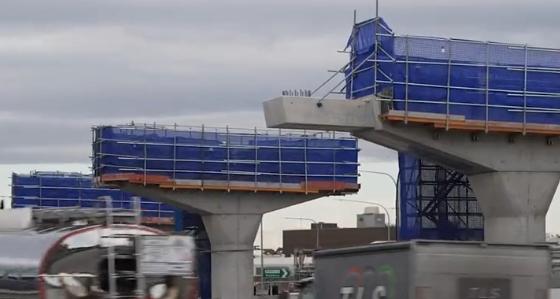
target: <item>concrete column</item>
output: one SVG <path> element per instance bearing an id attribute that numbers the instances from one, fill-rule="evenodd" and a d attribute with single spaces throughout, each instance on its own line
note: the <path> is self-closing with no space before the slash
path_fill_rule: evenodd
<path id="1" fill-rule="evenodd" d="M 531 243 L 545 241 L 545 216 L 559 181 L 560 173 L 560 142 L 551 136 L 498 133 L 471 132 L 435 129 L 431 126 L 409 123 L 385 121 L 382 115 L 386 110 L 381 101 L 373 97 L 365 97 L 354 101 L 312 99 L 303 97 L 279 97 L 263 103 L 268 127 L 307 129 L 329 129 L 349 132 L 359 138 L 403 152 L 412 153 L 420 157 L 469 175 L 472 184 L 485 218 L 485 233 L 487 241 L 497 242 Z M 419 113 L 429 117 L 434 117 L 439 115 Z"/>
<path id="2" fill-rule="evenodd" d="M 263 214 L 318 198 L 322 196 L 321 194 L 299 194 L 264 192 L 228 192 L 207 190 L 203 192 L 194 190 L 177 190 L 163 189 L 153 186 L 146 186 L 124 183 L 119 187 L 126 191 L 169 204 L 183 210 L 201 215 L 211 244 L 212 252 L 212 299 L 244 299 L 253 298 L 253 245 Z"/>
<path id="3" fill-rule="evenodd" d="M 203 215 L 202 217 L 211 242 L 212 250 L 212 299 L 242 299 L 253 298 L 253 275 L 247 275 L 253 272 L 253 246 L 255 238 L 260 222 L 262 218 L 262 214 L 215 214 L 211 215 Z"/>
<path id="4" fill-rule="evenodd" d="M 545 241 L 545 217 L 560 180 L 560 173 L 552 172 L 492 172 L 488 173 L 470 175 L 469 177 L 485 218 L 485 241 L 489 242 L 510 243 L 532 243 Z"/>

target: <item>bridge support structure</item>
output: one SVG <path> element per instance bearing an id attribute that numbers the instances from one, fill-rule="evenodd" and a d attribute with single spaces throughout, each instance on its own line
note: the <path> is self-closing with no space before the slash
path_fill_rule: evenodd
<path id="1" fill-rule="evenodd" d="M 374 97 L 367 97 L 355 100 L 323 100 L 301 97 L 279 97 L 263 103 L 267 126 L 278 128 L 317 129 L 344 131 L 349 132 L 359 138 L 403 152 L 410 153 L 464 173 L 469 177 L 485 218 L 485 240 L 489 242 L 506 243 L 531 243 L 545 241 L 545 217 L 560 180 L 560 140 L 552 136 L 499 132 L 445 130 L 431 126 L 387 120 L 384 116 L 387 112 L 380 100 Z"/>
<path id="2" fill-rule="evenodd" d="M 132 193 L 169 204 L 192 213 L 200 214 L 204 223 L 211 244 L 212 294 L 212 299 L 242 299 L 253 298 L 254 277 L 253 272 L 253 245 L 263 214 L 320 197 L 321 195 L 316 194 L 310 195 L 267 192 L 239 192 L 183 190 L 162 189 L 154 186 L 145 186 L 136 184 L 124 183 L 119 188 Z"/>

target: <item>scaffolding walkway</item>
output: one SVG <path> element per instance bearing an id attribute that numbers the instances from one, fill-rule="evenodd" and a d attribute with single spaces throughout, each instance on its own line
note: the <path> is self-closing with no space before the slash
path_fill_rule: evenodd
<path id="1" fill-rule="evenodd" d="M 109 196 L 113 198 L 112 203 L 115 209 L 129 210 L 133 208 L 132 194 L 116 189 L 106 188 L 95 186 L 93 175 L 70 172 L 62 172 L 34 171 L 27 174 L 12 174 L 12 208 L 30 207 L 49 217 L 56 217 L 58 211 L 64 211 L 74 208 L 77 214 L 89 215 L 106 207 L 106 201 L 100 200 L 100 196 Z M 145 198 L 141 198 L 142 224 L 165 225 L 170 225 L 174 224 L 175 209 L 168 205 Z"/>
<path id="2" fill-rule="evenodd" d="M 560 49 L 533 47 L 526 44 L 519 44 L 421 36 L 397 35 L 382 18 L 376 18 L 355 24 L 344 52 L 350 54 L 350 61 L 317 89 L 315 93 L 332 83 L 338 73 L 345 77 L 321 98 L 342 93 L 348 99 L 357 99 L 372 96 L 381 102 L 383 119 L 391 122 L 432 126 L 436 129 L 491 133 L 530 134 L 552 136 L 560 136 Z"/>
<path id="3" fill-rule="evenodd" d="M 124 183 L 136 184 L 174 190 L 208 190 L 232 192 L 268 192 L 312 194 L 340 194 L 357 192 L 359 188 L 357 166 L 358 147 L 356 139 L 348 136 L 337 136 L 333 133 L 320 132 L 252 130 L 221 128 L 146 125 L 106 126 L 94 128 L 93 146 L 94 150 L 94 175 L 99 184 L 117 186 Z"/>
<path id="4" fill-rule="evenodd" d="M 536 134 L 536 135 L 555 136 L 560 135 L 560 125 L 546 124 L 540 124 L 528 123 L 526 124 L 514 122 L 469 120 L 461 115 L 448 115 L 432 113 L 416 112 L 408 112 L 407 115 L 404 111 L 396 110 L 391 110 L 381 116 L 383 119 L 391 122 L 402 123 L 412 123 L 431 126 L 435 129 L 456 130 L 470 132 L 501 133 Z"/>

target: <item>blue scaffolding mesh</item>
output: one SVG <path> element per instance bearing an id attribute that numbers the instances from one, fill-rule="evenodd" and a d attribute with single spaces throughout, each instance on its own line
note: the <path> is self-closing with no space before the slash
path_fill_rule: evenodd
<path id="1" fill-rule="evenodd" d="M 198 188 L 206 186 L 221 186 L 225 188 L 256 189 L 298 190 L 304 192 L 324 189 L 338 192 L 357 191 L 358 148 L 356 139 L 319 132 L 232 130 L 228 128 L 195 128 L 143 125 L 145 126 L 103 126 L 94 129 L 93 161 L 94 175 L 104 182 L 124 180 L 147 184 L 157 184 L 176 187 L 194 186 Z"/>
<path id="2" fill-rule="evenodd" d="M 462 174 L 419 159 L 413 156 L 400 153 L 399 157 L 400 179 L 400 205 L 399 238 L 403 240 L 416 239 L 472 240 L 483 240 L 484 234 L 482 213 L 466 176 Z"/>
<path id="3" fill-rule="evenodd" d="M 348 46 L 351 50 L 351 61 L 346 69 L 346 97 L 354 99 L 373 94 L 386 101 L 393 110 L 461 116 L 468 120 L 491 122 L 506 122 L 528 124 L 560 124 L 560 50 L 531 47 L 524 45 L 431 37 L 405 36 L 397 36 L 382 19 L 373 19 L 355 25 L 353 32 L 348 42 Z"/>
<path id="4" fill-rule="evenodd" d="M 33 172 L 29 174 L 12 174 L 12 208 L 29 207 L 43 208 L 48 207 L 72 207 L 95 208 L 105 208 L 105 200 L 98 199 L 102 196 L 111 196 L 113 200 L 113 208 L 133 209 L 132 194 L 115 189 L 104 188 L 95 186 L 92 175 L 87 175 L 78 173 L 56 172 Z M 162 219 L 167 218 L 172 219 L 176 210 L 170 206 L 141 197 L 141 206 L 143 217 L 158 218 Z"/>

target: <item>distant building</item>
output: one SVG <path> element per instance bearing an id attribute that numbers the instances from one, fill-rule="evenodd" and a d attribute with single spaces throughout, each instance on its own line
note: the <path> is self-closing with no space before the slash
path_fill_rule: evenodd
<path id="1" fill-rule="evenodd" d="M 310 229 L 298 230 L 283 230 L 283 254 L 288 257 L 295 253 L 304 252 L 309 255 L 315 250 L 320 249 L 330 249 L 355 246 L 366 245 L 375 242 L 388 240 L 388 230 L 386 226 L 378 227 L 368 227 L 340 228 L 336 225 L 330 224 L 324 226 L 320 224 L 316 225 L 312 225 Z M 391 226 L 390 231 L 391 240 L 394 240 L 395 232 L 395 228 Z M 319 230 L 315 229 L 318 225 Z"/>
<path id="2" fill-rule="evenodd" d="M 385 218 L 386 218 L 384 213 L 380 213 L 379 207 L 366 207 L 363 214 L 357 214 L 357 228 L 375 228 L 386 227 L 386 222 Z"/>
<path id="3" fill-rule="evenodd" d="M 320 222 L 316 223 L 312 223 L 311 225 L 311 229 L 313 230 L 317 229 L 317 227 L 322 230 L 327 229 L 337 229 L 338 227 L 339 226 L 335 223 L 331 223 Z"/>

